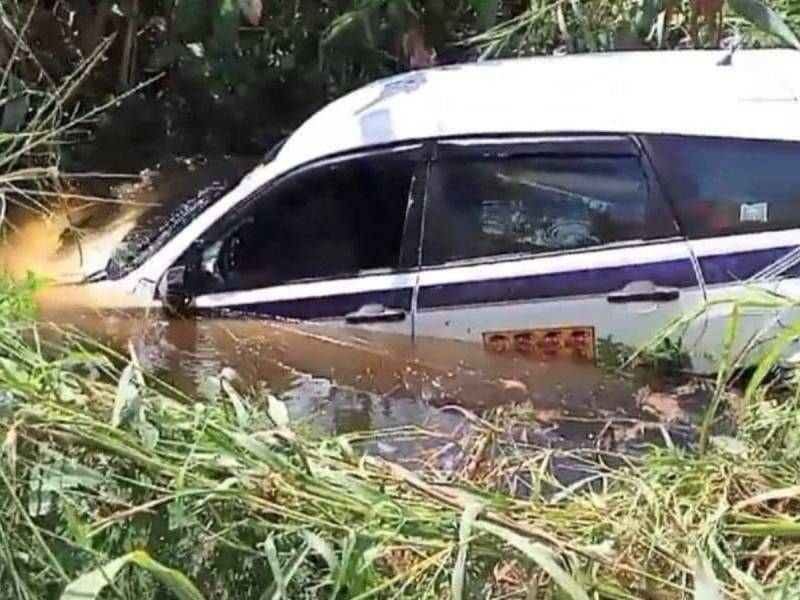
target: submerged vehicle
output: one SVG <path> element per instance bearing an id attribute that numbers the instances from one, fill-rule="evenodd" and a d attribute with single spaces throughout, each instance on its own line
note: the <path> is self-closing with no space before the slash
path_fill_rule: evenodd
<path id="1" fill-rule="evenodd" d="M 238 184 L 184 211 L 165 228 L 124 241 L 106 268 L 83 284 L 129 294 L 131 307 L 165 306 L 183 314 L 243 315 L 319 322 L 331 327 L 366 328 L 414 339 L 432 337 L 478 342 L 491 352 L 526 354 L 538 359 L 565 357 L 594 360 L 604 340 L 637 347 L 686 314 L 699 314 L 676 333 L 698 369 L 721 348 L 732 310 L 724 302 L 756 291 L 790 296 L 800 283 L 800 53 L 777 50 L 741 50 L 732 55 L 722 51 L 633 52 L 493 61 L 415 71 L 371 84 L 332 103 L 313 116 Z M 754 331 L 785 328 L 793 308 L 784 305 L 745 310 L 739 320 L 741 347 Z"/>

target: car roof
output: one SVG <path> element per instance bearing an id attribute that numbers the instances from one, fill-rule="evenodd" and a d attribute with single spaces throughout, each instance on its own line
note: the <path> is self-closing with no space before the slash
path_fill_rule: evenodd
<path id="1" fill-rule="evenodd" d="M 325 156 L 372 147 L 433 138 L 476 135 L 594 133 L 661 133 L 800 140 L 797 97 L 800 92 L 800 52 L 792 50 L 740 50 L 734 53 L 728 66 L 719 65 L 727 51 L 678 50 L 674 51 L 616 52 L 489 61 L 413 71 L 367 85 L 329 104 L 303 124 L 287 141 L 277 158 L 284 170 Z"/>

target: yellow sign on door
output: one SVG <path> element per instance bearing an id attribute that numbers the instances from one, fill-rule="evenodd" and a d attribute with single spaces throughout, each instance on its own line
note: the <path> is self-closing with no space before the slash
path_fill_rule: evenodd
<path id="1" fill-rule="evenodd" d="M 596 356 L 594 327 L 585 326 L 563 327 L 509 331 L 489 332 L 483 333 L 483 340 L 485 348 L 492 352 L 501 354 L 514 353 L 524 355 L 539 360 L 554 360 L 565 359 L 594 360 Z"/>

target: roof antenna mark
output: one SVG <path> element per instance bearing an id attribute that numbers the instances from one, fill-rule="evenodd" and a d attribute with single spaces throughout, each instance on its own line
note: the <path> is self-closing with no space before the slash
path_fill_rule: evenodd
<path id="1" fill-rule="evenodd" d="M 724 57 L 717 62 L 717 66 L 731 66 L 733 63 L 733 55 L 741 46 L 743 41 L 740 35 L 736 34 L 734 37 L 726 39 L 725 44 L 727 51 Z"/>

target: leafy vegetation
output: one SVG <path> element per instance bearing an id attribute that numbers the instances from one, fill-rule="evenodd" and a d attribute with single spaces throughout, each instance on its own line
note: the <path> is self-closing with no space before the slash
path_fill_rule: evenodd
<path id="1" fill-rule="evenodd" d="M 138 0 L 110 1 L 63 0 L 54 4 L 41 1 L 15 0 L 4 2 L 0 38 L 0 70 L 14 55 L 18 36 L 25 42 L 8 85 L 42 90 L 46 82 L 59 82 L 93 57 L 102 58 L 83 84 L 71 93 L 73 103 L 95 106 L 155 78 L 149 86 L 99 122 L 93 146 L 67 153 L 68 161 L 124 172 L 149 166 L 173 154 L 261 154 L 316 109 L 334 97 L 377 78 L 411 68 L 490 57 L 639 48 L 713 47 L 738 34 L 748 46 L 800 46 L 793 32 L 800 21 L 800 7 L 794 0 L 689 0 L 581 0 L 325 0 Z M 18 101 L 5 108 L 6 119 L 16 121 L 25 107 Z M 135 153 L 107 152 L 121 145 L 137 148 Z"/>
<path id="2" fill-rule="evenodd" d="M 146 598 L 376 598 L 503 597 L 642 598 L 734 597 L 791 598 L 800 586 L 800 552 L 796 543 L 800 421 L 800 388 L 792 378 L 781 395 L 763 386 L 753 391 L 751 400 L 731 404 L 738 431 L 735 437 L 709 435 L 705 452 L 673 442 L 664 428 L 666 447 L 646 447 L 638 455 L 621 454 L 601 438 L 593 449 L 559 450 L 525 442 L 537 415 L 527 406 L 507 407 L 471 419 L 470 429 L 457 438 L 446 438 L 429 454 L 416 457 L 413 469 L 365 452 L 365 441 L 443 437 L 417 428 L 320 438 L 301 423 L 290 423 L 283 403 L 265 392 L 242 393 L 227 374 L 209 381 L 202 401 L 190 398 L 143 373 L 134 354 L 123 358 L 75 332 L 36 324 L 31 317 L 31 287 L 5 283 L 0 304 L 0 437 L 4 440 L 0 474 L 0 596 L 19 598 L 73 598 L 78 591 L 91 597 Z M 562 477 L 565 463 L 583 475 L 570 483 Z"/>
<path id="3" fill-rule="evenodd" d="M 9 226 L 8 215 L 15 213 L 30 213 L 49 214 L 54 205 L 64 200 L 65 182 L 62 166 L 64 148 L 84 137 L 98 117 L 119 101 L 123 96 L 108 99 L 90 107 L 83 107 L 77 104 L 81 94 L 111 45 L 111 40 L 102 40 L 91 53 L 77 61 L 72 71 L 56 79 L 25 34 L 34 22 L 34 12 L 28 12 L 24 22 L 17 27 L 12 4 L 0 3 L 0 227 Z"/>
<path id="4" fill-rule="evenodd" d="M 416 428 L 325 437 L 288 420 L 285 405 L 264 391 L 241 391 L 228 376 L 213 378 L 203 399 L 189 397 L 144 373 L 133 352 L 123 357 L 78 333 L 36 323 L 33 293 L 41 283 L 33 278 L 22 284 L 0 279 L 0 597 L 28 599 L 123 598 L 553 598 L 792 598 L 800 588 L 798 500 L 800 493 L 800 383 L 795 376 L 765 384 L 779 352 L 768 352 L 742 402 L 728 391 L 735 360 L 721 369 L 713 402 L 695 440 L 682 447 L 661 427 L 662 445 L 623 455 L 605 435 L 592 449 L 560 450 L 530 443 L 527 433 L 537 415 L 519 405 L 469 417 L 470 429 L 456 439 Z M 60 148 L 76 125 L 88 124 L 115 95 L 159 75 L 157 83 L 131 98 L 127 110 L 152 130 L 124 122 L 115 129 L 154 141 L 153 130 L 176 134 L 181 149 L 193 151 L 219 139 L 221 150 L 256 150 L 330 96 L 385 73 L 437 60 L 638 46 L 692 45 L 692 9 L 667 2 L 360 1 L 334 2 L 227 0 L 159 2 L 131 0 L 89 6 L 64 0 L 57 7 L 16 1 L 0 4 L 0 196 L 43 207 L 56 191 Z M 721 36 L 740 30 L 749 44 L 764 44 L 768 35 L 796 44 L 778 14 L 793 28 L 800 18 L 796 3 L 774 3 L 775 13 L 756 1 L 731 0 Z M 390 438 L 441 440 L 434 451 L 405 466 L 370 454 L 365 443 Z M 717 436 L 713 423 L 725 403 L 736 421 L 736 437 Z M 669 345 L 652 353 L 656 362 L 680 359 L 681 348 Z M 696 43 L 714 45 L 713 35 L 704 24 Z M 565 463 L 582 475 L 569 483 L 562 474 Z"/>

